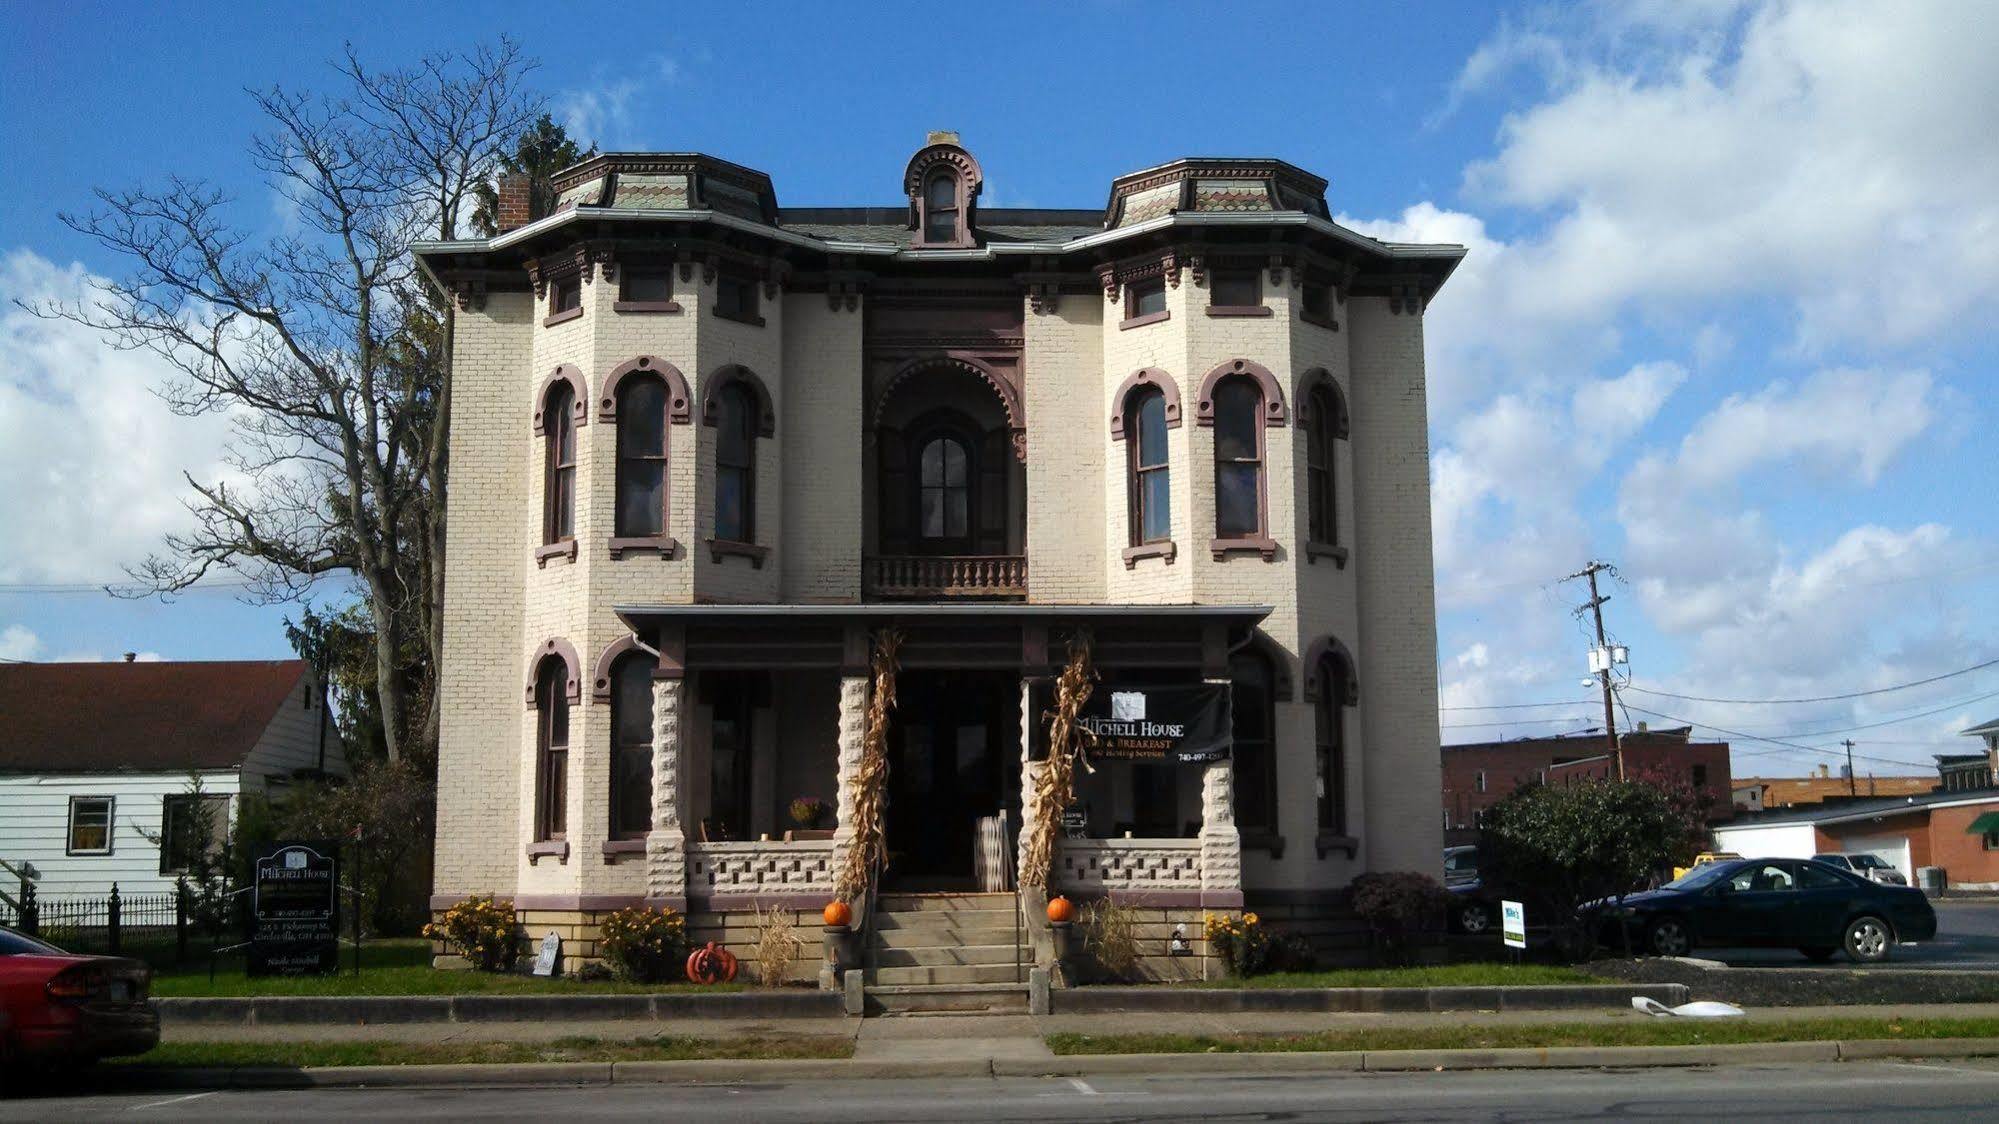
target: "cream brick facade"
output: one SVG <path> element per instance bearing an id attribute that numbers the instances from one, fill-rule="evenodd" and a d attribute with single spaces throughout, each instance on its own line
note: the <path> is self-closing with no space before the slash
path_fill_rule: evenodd
<path id="1" fill-rule="evenodd" d="M 969 212 L 971 247 L 936 248 L 878 211 L 782 211 L 762 175 L 704 157 L 612 154 L 558 177 L 559 188 L 602 181 L 595 199 L 484 242 L 428 245 L 423 264 L 458 300 L 435 904 L 493 892 L 590 926 L 597 912 L 642 899 L 705 907 L 719 917 L 761 895 L 797 908 L 822 897 L 824 843 L 782 852 L 783 802 L 813 790 L 838 805 L 843 833 L 865 691 L 856 639 L 885 622 L 951 621 L 975 644 L 994 627 L 1031 639 L 1085 618 L 1104 630 L 1150 619 L 1194 622 L 1201 609 L 1239 609 L 1284 686 L 1274 707 L 1278 843 L 1236 846 L 1229 766 L 1211 767 L 1183 790 L 1203 811 L 1204 889 L 1304 897 L 1336 890 L 1362 870 L 1436 870 L 1440 858 L 1435 663 L 1422 311 L 1462 249 L 1383 245 L 1329 222 L 1322 181 L 1274 161 L 1185 161 L 1118 179 L 1107 212 Z M 972 591 L 926 561 L 934 597 L 882 593 L 870 576 L 884 491 L 873 425 L 886 371 L 932 361 L 983 375 L 962 385 L 1018 401 L 1007 416 L 1023 449 L 1007 542 L 1019 542 L 1017 585 Z M 639 357 L 677 369 L 691 394 L 686 422 L 667 425 L 668 550 L 610 551 L 618 486 L 617 424 L 600 416 L 610 373 Z M 731 887 L 699 885 L 701 834 L 710 818 L 714 714 L 703 675 L 783 636 L 750 723 L 749 833 L 772 835 L 772 855 Z M 1216 544 L 1215 431 L 1197 416 L 1205 378 L 1242 360 L 1270 372 L 1282 401 L 1263 421 L 1267 551 Z M 653 837 L 645 848 L 611 846 L 612 713 L 596 683 L 604 653 L 635 640 L 656 660 Z M 1181 418 L 1168 432 L 1173 555 L 1131 558 L 1126 444 L 1110 428 L 1120 385 L 1150 367 L 1176 386 Z M 747 367 L 767 394 L 775 432 L 755 440 L 755 544 L 762 558 L 714 548 L 717 435 L 703 411 L 722 371 Z M 565 848 L 535 847 L 537 711 L 525 703 L 551 640 L 574 648 L 577 697 L 569 712 Z M 560 366 L 581 378 L 573 554 L 543 552 L 544 444 L 532 431 L 538 392 Z M 1306 433 L 1299 412 L 1306 374 L 1323 369 L 1345 400 L 1351 435 L 1332 447 L 1340 558 L 1306 548 Z M 1344 837 L 1331 839 L 1318 818 L 1312 650 L 1328 641 L 1350 657 L 1358 701 L 1345 709 Z M 686 176 L 690 206 L 679 212 L 618 206 L 619 176 Z M 1247 265 L 1260 277 L 1264 315 L 1210 315 L 1215 271 Z M 621 276 L 664 262 L 679 311 L 619 311 Z M 746 273 L 759 296 L 760 324 L 717 315 L 718 284 Z M 1164 279 L 1166 318 L 1124 326 L 1127 285 Z M 977 195 L 977 164 L 946 144 L 920 153 L 911 170 L 946 165 Z M 545 326 L 554 287 L 580 274 L 582 315 Z M 1124 207 L 1169 182 L 1188 184 L 1178 211 Z"/>

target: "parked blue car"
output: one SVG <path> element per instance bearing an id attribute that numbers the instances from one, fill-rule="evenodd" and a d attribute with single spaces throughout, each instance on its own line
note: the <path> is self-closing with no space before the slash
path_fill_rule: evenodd
<path id="1" fill-rule="evenodd" d="M 1633 947 L 1661 956 L 1680 956 L 1700 947 L 1793 947 L 1814 961 L 1827 961 L 1842 949 L 1855 962 L 1870 963 L 1886 960 L 1894 944 L 1932 940 L 1937 924 L 1933 909 L 1920 889 L 1879 884 L 1821 863 L 1794 859 L 1746 859 L 1713 863 L 1699 867 L 1656 890 L 1635 894 L 1605 911 L 1608 920 L 1600 937 L 1609 948 L 1622 947 L 1618 924 L 1626 926 Z"/>

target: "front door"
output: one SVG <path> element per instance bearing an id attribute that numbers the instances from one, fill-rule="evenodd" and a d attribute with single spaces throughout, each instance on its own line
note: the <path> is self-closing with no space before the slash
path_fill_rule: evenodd
<path id="1" fill-rule="evenodd" d="M 1018 679 L 993 673 L 911 671 L 901 674 L 887 745 L 889 764 L 886 834 L 890 854 L 887 875 L 892 884 L 919 889 L 962 889 L 973 887 L 977 820 L 999 814 L 1012 803 L 1009 778 L 1018 776 Z"/>

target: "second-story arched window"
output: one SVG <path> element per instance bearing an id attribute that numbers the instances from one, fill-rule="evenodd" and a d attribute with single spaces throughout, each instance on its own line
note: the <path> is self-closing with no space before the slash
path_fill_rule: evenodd
<path id="1" fill-rule="evenodd" d="M 574 520 L 576 464 L 576 437 L 574 421 L 574 390 L 567 381 L 557 381 L 549 388 L 543 409 L 544 427 L 544 512 L 543 543 L 553 544 L 573 539 L 575 532 Z"/>
<path id="2" fill-rule="evenodd" d="M 669 396 L 665 381 L 655 374 L 627 375 L 617 388 L 617 469 L 614 535 L 625 539 L 665 535 L 667 492 L 667 405 Z"/>
<path id="3" fill-rule="evenodd" d="M 755 534 L 755 445 L 758 404 L 753 391 L 742 381 L 736 380 L 721 388 L 716 399 L 715 424 L 716 433 L 715 470 L 715 537 L 719 540 L 738 543 L 753 543 Z"/>
<path id="4" fill-rule="evenodd" d="M 1338 546 L 1335 457 L 1336 441 L 1345 436 L 1344 412 L 1331 387 L 1322 384 L 1312 390 L 1308 399 L 1309 418 L 1306 428 L 1308 512 L 1308 542 Z"/>
<path id="5" fill-rule="evenodd" d="M 957 241 L 960 236 L 960 212 L 957 178 L 948 171 L 939 171 L 926 180 L 924 192 L 924 233 L 926 243 L 945 243 Z"/>
<path id="6" fill-rule="evenodd" d="M 1133 391 L 1126 410 L 1131 546 L 1168 541 L 1171 537 L 1170 470 L 1168 466 L 1166 397 L 1158 386 L 1145 386 Z"/>
<path id="7" fill-rule="evenodd" d="M 1231 376 L 1217 383 L 1213 397 L 1215 478 L 1216 538 L 1257 538 L 1264 534 L 1264 458 L 1263 393 L 1255 380 L 1245 376 Z"/>
<path id="8" fill-rule="evenodd" d="M 920 538 L 940 547 L 960 545 L 968 552 L 971 533 L 972 499 L 971 495 L 972 455 L 965 441 L 953 434 L 941 434 L 926 441 L 918 453 L 918 533 Z"/>
<path id="9" fill-rule="evenodd" d="M 1329 653 L 1321 657 L 1317 672 L 1320 689 L 1314 710 L 1315 740 L 1314 764 L 1318 829 L 1322 835 L 1344 836 L 1348 833 L 1346 781 L 1346 712 L 1351 690 L 1351 671 L 1343 660 Z"/>
<path id="10" fill-rule="evenodd" d="M 642 839 L 649 831 L 651 821 L 652 733 L 652 661 L 635 651 L 622 657 L 613 666 L 611 681 L 612 734 L 610 788 L 610 836 L 614 839 Z"/>
<path id="11" fill-rule="evenodd" d="M 536 743 L 534 829 L 536 841 L 557 841 L 566 838 L 566 802 L 567 753 L 569 742 L 569 698 L 565 686 L 570 669 L 561 658 L 552 655 L 543 658 L 538 665 L 536 679 Z"/>

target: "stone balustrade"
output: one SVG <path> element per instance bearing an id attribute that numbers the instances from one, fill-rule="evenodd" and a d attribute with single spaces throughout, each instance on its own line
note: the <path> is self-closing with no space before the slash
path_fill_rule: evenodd
<path id="1" fill-rule="evenodd" d="M 1118 839 L 1061 841 L 1055 879 L 1060 889 L 1088 895 L 1181 891 L 1198 894 L 1202 887 L 1202 841 L 1197 839 Z"/>
<path id="2" fill-rule="evenodd" d="M 865 585 L 868 596 L 900 598 L 1000 598 L 1025 597 L 1027 590 L 1027 563 L 1024 555 L 951 555 L 947 556 L 871 555 L 866 558 Z"/>
<path id="3" fill-rule="evenodd" d="M 688 843 L 687 848 L 688 893 L 698 897 L 728 897 L 764 894 L 823 894 L 831 897 L 834 887 L 834 843 L 831 839 L 806 841 L 712 842 Z"/>

